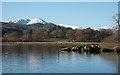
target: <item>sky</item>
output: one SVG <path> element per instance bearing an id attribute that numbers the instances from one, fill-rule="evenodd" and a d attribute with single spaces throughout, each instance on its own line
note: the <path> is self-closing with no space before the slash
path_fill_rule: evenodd
<path id="1" fill-rule="evenodd" d="M 94 29 L 95 29 L 106 26 L 113 25 L 113 21 L 112 16 L 116 15 L 118 12 L 118 3 L 116 2 L 3 2 L 2 5 L 2 21 L 6 21 L 19 19 L 28 18 L 26 19 L 37 18 L 42 18 L 44 20 L 48 22 L 51 22 L 57 24 L 62 24 L 78 26 L 84 28 L 90 27 Z"/>

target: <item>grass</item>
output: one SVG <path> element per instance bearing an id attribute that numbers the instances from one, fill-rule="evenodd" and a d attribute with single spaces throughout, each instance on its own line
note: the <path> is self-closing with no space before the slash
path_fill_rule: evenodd
<path id="1" fill-rule="evenodd" d="M 119 38 L 120 39 L 119 35 L 120 37 L 120 35 L 116 34 L 114 34 L 104 39 L 102 43 L 101 41 L 100 47 L 102 48 L 106 48 L 111 49 L 115 47 L 119 47 L 120 42 Z"/>
<path id="2" fill-rule="evenodd" d="M 49 38 L 51 39 L 44 39 L 41 41 L 39 42 L 70 42 L 66 39 L 59 39 L 55 38 L 57 39 Z"/>
<path id="3" fill-rule="evenodd" d="M 99 46 L 102 48 L 106 48 L 111 49 L 117 46 L 118 46 L 119 48 L 118 43 L 108 43 L 102 42 L 104 43 L 100 43 Z"/>

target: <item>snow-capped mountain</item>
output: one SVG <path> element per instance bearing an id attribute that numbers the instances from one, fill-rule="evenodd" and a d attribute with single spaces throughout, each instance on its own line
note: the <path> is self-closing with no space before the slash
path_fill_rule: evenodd
<path id="1" fill-rule="evenodd" d="M 49 24 L 51 22 L 47 22 L 40 18 L 36 18 L 34 19 L 21 19 L 8 21 L 6 22 L 10 23 L 14 23 L 26 25 L 38 23 L 45 24 Z M 60 24 L 56 24 L 58 27 L 58 25 L 66 28 L 78 29 L 82 29 L 80 27 L 71 25 Z"/>
<path id="2" fill-rule="evenodd" d="M 42 19 L 38 18 L 40 19 L 30 19 L 30 21 L 26 24 L 33 24 L 38 23 L 47 24 L 47 22 Z"/>
<path id="3" fill-rule="evenodd" d="M 99 28 L 101 29 L 109 29 L 113 31 L 119 30 L 117 29 L 119 28 L 118 25 L 113 25 L 115 26 L 107 26 Z"/>
<path id="4" fill-rule="evenodd" d="M 80 27 L 69 25 L 62 24 L 58 24 L 56 25 L 62 26 L 68 28 L 76 29 L 80 29 Z"/>
<path id="5" fill-rule="evenodd" d="M 39 19 L 36 18 L 34 19 L 22 19 L 16 20 L 8 21 L 8 23 L 14 23 L 21 24 L 25 24 L 25 25 L 38 23 L 47 24 L 47 22 L 42 19 L 38 18 Z"/>

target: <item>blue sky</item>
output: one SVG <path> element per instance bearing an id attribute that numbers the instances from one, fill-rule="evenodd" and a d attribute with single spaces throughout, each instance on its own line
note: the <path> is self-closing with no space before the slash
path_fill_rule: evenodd
<path id="1" fill-rule="evenodd" d="M 90 27 L 95 29 L 98 28 L 111 25 L 113 24 L 112 21 L 112 16 L 116 15 L 118 11 L 118 3 L 116 2 L 3 2 L 2 5 L 2 21 L 14 20 L 16 19 L 27 18 L 31 19 L 32 18 L 41 18 L 46 21 L 48 22 L 52 22 L 58 24 L 65 24 L 78 26 L 84 28 Z"/>

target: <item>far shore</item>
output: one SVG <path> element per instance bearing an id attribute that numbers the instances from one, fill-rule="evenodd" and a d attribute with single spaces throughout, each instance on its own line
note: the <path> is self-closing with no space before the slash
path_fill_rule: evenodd
<path id="1" fill-rule="evenodd" d="M 100 42 L 2 42 L 2 44 L 100 44 Z"/>
<path id="2" fill-rule="evenodd" d="M 118 43 L 110 43 L 96 42 L 2 42 L 0 43 L 1 45 L 4 44 L 2 45 L 9 44 L 27 44 L 31 45 L 29 44 L 33 45 L 32 44 L 36 45 L 39 44 L 37 45 L 42 44 L 53 45 L 51 44 L 56 45 L 54 44 L 62 45 L 68 44 L 79 45 L 92 45 L 90 44 L 98 45 L 102 48 L 106 48 L 111 49 L 114 47 L 118 46 Z"/>

